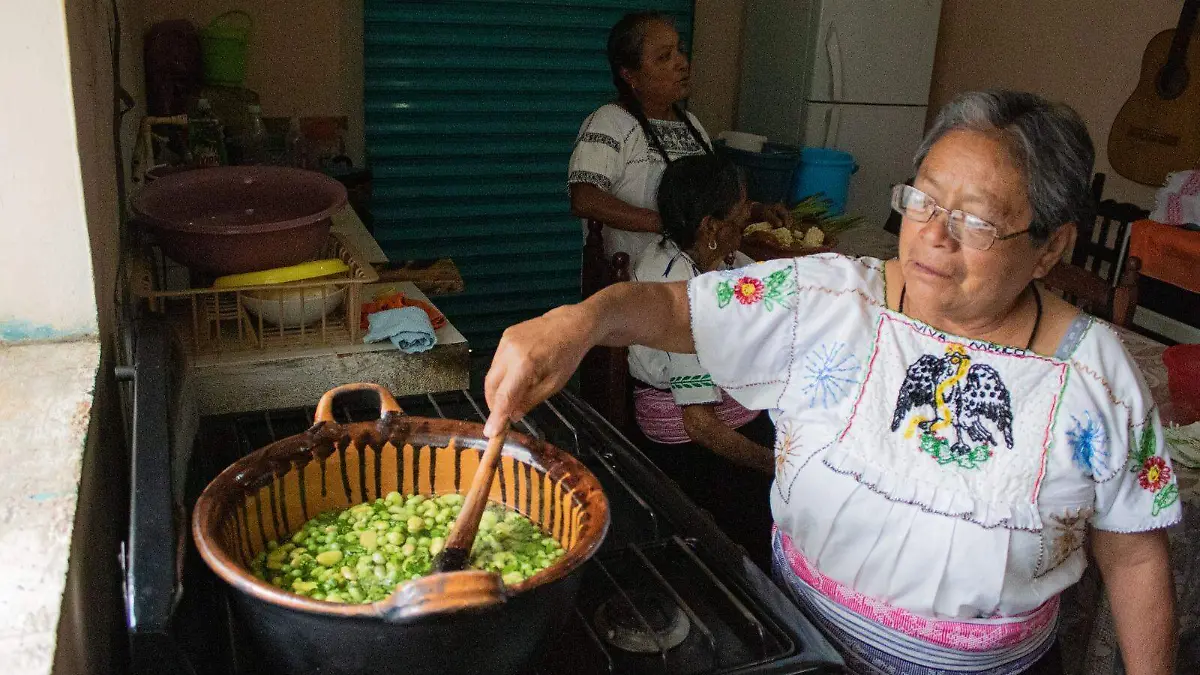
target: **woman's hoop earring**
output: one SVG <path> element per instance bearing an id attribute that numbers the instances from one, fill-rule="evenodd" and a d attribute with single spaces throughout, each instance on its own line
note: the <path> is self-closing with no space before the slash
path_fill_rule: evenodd
<path id="1" fill-rule="evenodd" d="M 712 242 L 711 240 L 708 246 L 709 250 L 716 250 L 718 246 L 716 241 L 714 239 Z"/>

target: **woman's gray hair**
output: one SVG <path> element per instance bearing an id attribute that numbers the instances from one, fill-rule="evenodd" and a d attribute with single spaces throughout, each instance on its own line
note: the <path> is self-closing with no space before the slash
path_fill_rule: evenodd
<path id="1" fill-rule="evenodd" d="M 1094 146 L 1080 115 L 1067 105 L 1050 101 L 1031 93 L 997 90 L 964 93 L 943 107 L 916 153 L 913 163 L 918 169 L 934 144 L 950 131 L 965 129 L 997 134 L 1004 140 L 1013 162 L 1024 175 L 1028 198 L 1033 214 L 1030 231 L 1034 243 L 1043 243 L 1062 225 L 1070 222 L 1083 224 L 1092 212 L 1090 185 L 1094 161 Z"/>

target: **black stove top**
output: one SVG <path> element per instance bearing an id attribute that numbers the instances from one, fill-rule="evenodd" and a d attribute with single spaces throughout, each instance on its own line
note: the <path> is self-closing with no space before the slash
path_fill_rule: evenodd
<path id="1" fill-rule="evenodd" d="M 599 478 L 609 499 L 612 517 L 610 531 L 599 553 L 582 569 L 583 579 L 573 614 L 549 636 L 527 675 L 596 674 L 841 673 L 840 659 L 813 627 L 754 564 L 642 454 L 577 397 L 563 392 L 533 411 L 519 427 L 575 455 Z M 259 671 L 254 645 L 247 643 L 229 607 L 225 587 L 204 564 L 189 541 L 182 560 L 182 593 L 166 629 L 131 632 L 134 673 L 180 672 L 201 675 L 248 675 Z M 286 409 L 253 414 L 203 418 L 182 494 L 185 510 L 190 509 L 203 487 L 230 463 L 248 452 L 309 428 L 314 413 L 312 409 Z M 484 418 L 482 400 L 464 391 L 400 399 L 403 409 L 411 415 L 476 420 Z M 371 420 L 379 414 L 377 401 L 347 397 L 336 413 L 340 421 Z M 131 574 L 131 589 L 140 586 Z"/>

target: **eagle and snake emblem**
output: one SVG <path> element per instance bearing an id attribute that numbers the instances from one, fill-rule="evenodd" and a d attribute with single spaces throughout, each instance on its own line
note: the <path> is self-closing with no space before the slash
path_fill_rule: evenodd
<path id="1" fill-rule="evenodd" d="M 923 355 L 908 368 L 899 392 L 891 425 L 891 431 L 897 431 L 913 411 L 905 427 L 904 438 L 912 438 L 919 430 L 921 450 L 932 456 L 940 465 L 953 464 L 969 469 L 976 468 L 991 457 L 998 440 L 987 422 L 1001 435 L 1006 446 L 1012 450 L 1013 444 L 1011 396 L 1008 389 L 995 369 L 985 364 L 973 363 L 965 347 L 957 343 L 946 347 L 945 356 Z"/>

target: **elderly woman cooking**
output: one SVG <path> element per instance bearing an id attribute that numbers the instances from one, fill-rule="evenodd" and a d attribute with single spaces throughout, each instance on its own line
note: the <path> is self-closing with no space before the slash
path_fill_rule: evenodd
<path id="1" fill-rule="evenodd" d="M 777 428 L 772 499 L 774 563 L 780 581 L 825 630 L 854 669 L 872 673 L 985 673 L 1054 672 L 1054 634 L 1060 593 L 1081 578 L 1089 544 L 1109 594 L 1127 673 L 1171 673 L 1175 643 L 1174 599 L 1164 529 L 1180 519 L 1178 494 L 1157 411 L 1143 379 L 1113 330 L 1034 285 L 1074 243 L 1076 222 L 1085 212 L 1094 150 L 1083 123 L 1071 109 L 1019 92 L 968 93 L 945 106 L 917 153 L 914 185 L 894 188 L 891 203 L 903 216 L 898 259 L 883 261 L 826 255 L 765 263 L 673 284 L 621 284 L 506 331 L 486 381 L 491 432 L 562 387 L 590 346 L 642 344 L 678 353 L 695 352 L 715 383 L 748 408 L 770 410 Z"/>
<path id="2" fill-rule="evenodd" d="M 605 250 L 608 257 L 621 250 L 629 255 L 634 269 L 642 251 L 659 238 L 662 222 L 655 208 L 657 191 L 665 166 L 681 157 L 712 154 L 711 142 L 697 118 L 679 106 L 689 93 L 689 66 L 670 18 L 658 12 L 639 12 L 626 15 L 609 31 L 607 55 L 618 99 L 597 109 L 583 121 L 570 161 L 568 179 L 573 214 L 604 223 Z M 764 220 L 779 224 L 790 221 L 790 212 L 781 204 L 766 206 L 756 202 L 751 205 L 752 222 Z"/>

